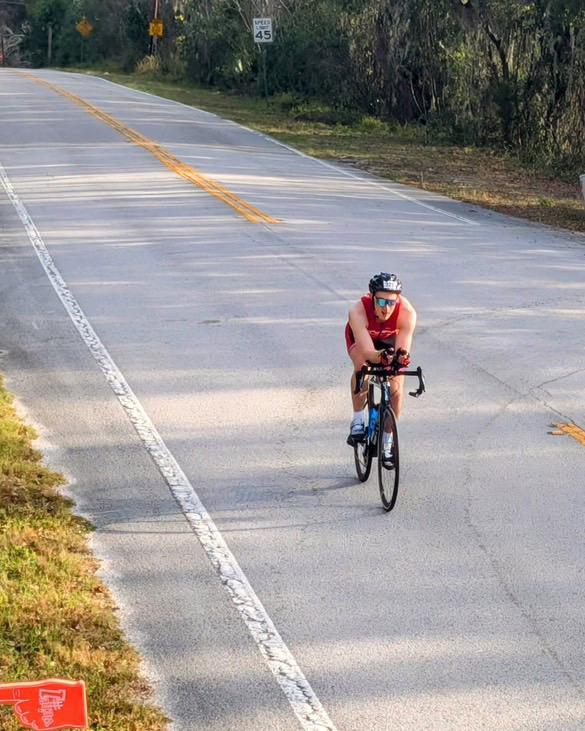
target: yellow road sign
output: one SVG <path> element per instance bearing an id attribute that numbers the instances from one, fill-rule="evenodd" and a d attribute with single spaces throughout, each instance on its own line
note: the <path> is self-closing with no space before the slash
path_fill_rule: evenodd
<path id="1" fill-rule="evenodd" d="M 92 24 L 85 18 L 82 18 L 76 25 L 76 29 L 82 37 L 87 38 L 92 34 L 93 28 Z"/>
<path id="2" fill-rule="evenodd" d="M 162 37 L 164 34 L 164 24 L 163 20 L 159 19 L 153 19 L 149 25 L 149 32 L 150 36 L 157 37 Z"/>

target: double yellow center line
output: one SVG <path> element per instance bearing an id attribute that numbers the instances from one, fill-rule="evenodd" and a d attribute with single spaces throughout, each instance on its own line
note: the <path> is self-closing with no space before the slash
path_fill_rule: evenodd
<path id="1" fill-rule="evenodd" d="M 67 98 L 126 137 L 130 141 L 146 150 L 173 172 L 207 192 L 228 205 L 238 213 L 252 223 L 278 224 L 280 221 L 263 212 L 223 186 L 219 183 L 186 164 L 162 146 L 142 135 L 78 96 L 27 72 L 21 72 L 24 76 L 38 83 Z"/>

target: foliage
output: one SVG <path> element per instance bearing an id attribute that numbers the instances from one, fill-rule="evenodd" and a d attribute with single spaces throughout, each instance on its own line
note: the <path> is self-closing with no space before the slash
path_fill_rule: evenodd
<path id="1" fill-rule="evenodd" d="M 275 47 L 270 50 L 269 63 L 270 87 L 276 91 L 288 91 L 304 96 L 321 98 L 338 107 L 351 103 L 352 94 L 347 82 L 351 67 L 348 39 L 343 32 L 340 15 L 335 5 L 328 0 L 297 0 L 288 15 L 282 18 L 276 29 L 277 39 Z"/>
<path id="2" fill-rule="evenodd" d="M 210 9 L 204 4 L 194 4 L 182 23 L 180 45 L 184 55 L 188 78 L 209 85 L 236 88 L 248 86 L 255 76 L 256 62 L 253 46 L 248 37 L 248 32 L 234 3 L 226 2 L 214 4 Z"/>

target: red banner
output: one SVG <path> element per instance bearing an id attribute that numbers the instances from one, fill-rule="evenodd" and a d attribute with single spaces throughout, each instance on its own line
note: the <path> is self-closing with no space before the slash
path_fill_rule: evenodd
<path id="1" fill-rule="evenodd" d="M 7 683 L 0 684 L 0 704 L 8 704 L 13 705 L 13 710 L 23 727 L 29 729 L 50 731 L 54 729 L 75 728 L 87 729 L 88 725 L 87 705 L 84 681 L 71 681 L 59 679 L 48 679 L 43 681 Z"/>

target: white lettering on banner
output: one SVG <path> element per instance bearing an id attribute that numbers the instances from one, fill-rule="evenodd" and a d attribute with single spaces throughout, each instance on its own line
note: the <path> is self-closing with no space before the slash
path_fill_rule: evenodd
<path id="1" fill-rule="evenodd" d="M 39 695 L 39 699 L 41 715 L 45 727 L 50 727 L 53 723 L 55 711 L 61 709 L 64 705 L 66 698 L 66 690 L 52 691 L 41 689 Z"/>

